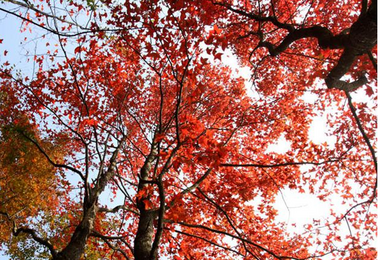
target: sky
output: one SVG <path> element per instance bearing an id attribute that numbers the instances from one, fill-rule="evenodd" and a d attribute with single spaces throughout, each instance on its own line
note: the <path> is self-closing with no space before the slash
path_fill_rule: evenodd
<path id="1" fill-rule="evenodd" d="M 3 42 L 0 46 L 0 62 L 2 63 L 8 60 L 20 64 L 22 67 L 25 62 L 25 58 L 21 52 L 21 44 L 23 40 L 24 36 L 20 32 L 20 21 L 11 15 L 7 15 L 0 11 L 0 38 Z M 8 52 L 6 56 L 4 56 L 4 51 L 7 50 Z"/>
<path id="2" fill-rule="evenodd" d="M 28 32 L 20 34 L 20 20 L 5 14 L 0 11 L 0 39 L 3 39 L 3 43 L 0 46 L 0 64 L 8 60 L 11 63 L 15 63 L 17 67 L 27 74 L 33 75 L 33 66 L 27 63 L 25 53 L 26 49 L 38 50 L 39 46 L 35 45 L 32 40 L 26 45 L 23 41 L 25 34 L 32 39 L 34 35 Z M 291 223 L 297 223 L 299 226 L 305 223 L 311 223 L 313 219 L 321 219 L 328 215 L 329 207 L 327 204 L 320 201 L 314 196 L 305 195 L 283 189 L 282 193 L 277 198 L 276 204 L 280 213 L 277 219 Z M 324 135 L 326 124 L 324 117 L 316 118 L 310 131 L 310 135 L 315 143 L 321 143 L 329 139 Z M 277 152 L 282 152 L 290 146 L 282 137 L 271 149 Z M 228 66 L 237 63 L 230 53 L 226 52 Z M 250 73 L 249 69 L 244 68 L 240 68 L 239 73 L 245 77 L 249 77 Z M 382 111 L 383 105 L 379 106 L 379 122 L 381 121 L 383 113 Z M 5 260 L 10 259 L 0 251 L 0 260 Z M 383 241 L 382 237 L 380 229 L 378 241 Z M 383 147 L 381 139 L 379 137 L 379 148 Z M 382 125 L 379 123 L 379 128 L 378 133 L 382 132 Z M 379 223 L 382 223 L 382 217 L 379 217 Z M 7 55 L 3 56 L 6 49 L 8 51 Z M 379 76 L 381 70 L 381 66 L 379 66 Z M 379 44 L 381 36 L 379 31 Z M 109 194 L 105 194 L 105 200 Z M 7 4 L 1 3 L 0 5 L 3 6 Z M 381 23 L 382 19 L 379 15 L 380 19 L 379 22 Z M 381 82 L 381 75 L 378 80 Z M 383 225 L 379 224 L 379 228 Z M 381 211 L 379 215 L 382 216 Z"/>

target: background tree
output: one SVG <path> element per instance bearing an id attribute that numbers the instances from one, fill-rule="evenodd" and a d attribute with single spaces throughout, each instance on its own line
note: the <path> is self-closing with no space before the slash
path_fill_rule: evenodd
<path id="1" fill-rule="evenodd" d="M 45 55 L 34 55 L 33 62 L 35 69 L 32 77 L 26 77 L 6 61 L 1 66 L 1 144 L 6 148 L 0 153 L 1 231 L 0 241 L 14 258 L 91 259 L 156 259 L 160 256 L 171 259 L 303 259 L 327 256 L 342 259 L 376 259 L 376 251 L 372 244 L 376 236 L 375 216 L 377 179 L 377 163 L 375 152 L 376 106 L 377 102 L 376 61 L 377 1 L 336 1 L 329 7 L 325 1 L 127 1 L 117 4 L 110 1 L 34 2 L 7 1 L 0 8 L 1 12 L 20 18 L 27 27 L 43 34 L 40 44 L 46 42 Z M 278 222 L 274 202 L 284 188 L 315 195 L 322 201 L 331 201 L 337 196 L 346 207 L 341 213 L 336 205 L 329 218 L 308 224 L 298 233 L 287 232 L 287 223 Z M 313 118 L 320 115 L 328 116 L 328 134 L 333 140 L 317 145 L 311 139 L 309 133 Z M 243 66 L 252 66 L 254 92 L 251 96 L 245 80 L 223 62 L 229 50 Z M 288 150 L 282 154 L 270 149 L 281 137 L 290 143 Z M 353 92 L 360 96 L 360 102 L 352 102 Z M 37 247 L 41 255 L 30 252 Z"/>

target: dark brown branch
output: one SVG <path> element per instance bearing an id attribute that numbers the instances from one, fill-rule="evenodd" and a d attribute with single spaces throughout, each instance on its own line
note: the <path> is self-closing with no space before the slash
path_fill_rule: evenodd
<path id="1" fill-rule="evenodd" d="M 118 146 L 117 147 L 113 153 L 110 159 L 110 164 L 108 168 L 105 172 L 100 175 L 95 186 L 92 190 L 92 195 L 94 200 L 98 200 L 97 199 L 99 195 L 105 188 L 107 184 L 111 179 L 115 172 L 115 170 L 117 162 L 117 158 L 121 150 L 123 145 L 125 142 L 127 138 L 126 134 L 119 142 Z"/>
<path id="2" fill-rule="evenodd" d="M 329 76 L 325 79 L 326 85 L 327 83 L 328 88 L 332 89 L 333 88 L 339 89 L 348 92 L 352 92 L 356 90 L 368 82 L 367 78 L 363 75 L 357 80 L 352 82 L 348 82 L 340 80 L 335 77 Z M 341 60 L 342 62 L 342 58 L 341 57 L 338 64 L 344 65 L 346 63 L 340 63 Z M 331 74 L 333 71 L 337 71 L 332 69 Z M 339 66 L 334 67 L 338 69 Z M 353 63 L 347 63 L 350 65 Z M 347 74 L 347 72 L 349 70 L 345 70 Z"/>
<path id="3" fill-rule="evenodd" d="M 234 8 L 229 4 L 221 2 L 217 2 L 213 1 L 213 5 L 218 5 L 224 7 L 233 12 L 259 22 L 269 22 L 273 23 L 276 27 L 288 30 L 290 32 L 294 30 L 294 25 L 280 22 L 278 20 L 275 16 L 267 16 L 267 17 L 255 14 L 256 13 L 251 13 L 241 10 Z"/>
<path id="4" fill-rule="evenodd" d="M 82 30 L 83 28 L 79 26 L 79 25 L 67 20 L 65 20 L 57 16 L 50 14 L 39 9 L 34 6 L 33 4 L 29 3 L 29 1 L 22 2 L 14 0 L 5 0 L 5 2 L 8 2 L 17 5 L 17 6 L 26 8 L 28 10 L 33 10 L 34 12 L 39 14 L 39 15 L 51 18 L 55 20 L 59 20 L 61 22 L 66 23 L 70 25 L 80 27 Z"/>
<path id="5" fill-rule="evenodd" d="M 54 247 L 48 240 L 41 237 L 36 233 L 36 231 L 30 228 L 24 227 L 17 228 L 16 225 L 15 221 L 10 217 L 8 213 L 4 212 L 0 212 L 0 214 L 5 216 L 12 224 L 13 228 L 12 233 L 14 236 L 18 236 L 20 233 L 24 233 L 30 235 L 33 239 L 34 240 L 40 244 L 48 248 L 52 256 L 55 257 L 57 256 L 57 252 L 54 248 Z"/>
<path id="6" fill-rule="evenodd" d="M 347 92 L 345 92 L 346 95 L 348 100 L 348 104 L 351 112 L 355 120 L 359 130 L 362 135 L 364 140 L 368 147 L 371 154 L 372 160 L 373 160 L 376 173 L 376 179 L 374 188 L 372 198 L 374 198 L 378 195 L 376 195 L 377 187 L 377 183 L 378 165 L 375 151 L 374 149 L 369 138 L 368 137 L 365 131 L 361 121 L 358 116 L 356 112 L 356 109 L 353 104 L 351 95 Z"/>
<path id="7" fill-rule="evenodd" d="M 374 198 L 375 197 L 371 197 L 371 199 L 364 201 L 354 205 L 347 211 L 344 214 L 338 221 L 334 221 L 337 222 L 343 220 L 341 219 L 346 219 L 346 218 L 349 214 L 351 212 L 356 208 L 362 206 L 366 204 L 371 204 L 373 202 Z"/>
<path id="8" fill-rule="evenodd" d="M 343 52 L 335 67 L 331 70 L 325 81 L 328 88 L 335 88 L 346 91 L 353 91 L 368 82 L 363 74 L 359 79 L 349 83 L 341 79 L 349 70 L 356 58 L 370 51 L 377 43 L 377 0 L 373 0 L 367 11 L 366 10 L 367 1 L 363 0 L 362 5 L 362 11 L 357 21 L 350 28 L 335 36 L 329 29 L 318 25 L 306 28 L 302 28 L 296 29 L 294 25 L 279 22 L 275 16 L 263 16 L 241 10 L 235 9 L 231 5 L 223 3 L 213 3 L 222 6 L 233 12 L 257 22 L 272 22 L 277 28 L 288 30 L 288 35 L 276 46 L 269 42 L 263 41 L 263 36 L 260 30 L 259 34 L 260 42 L 253 52 L 257 49 L 261 47 L 267 48 L 271 56 L 275 56 L 280 54 L 286 50 L 291 44 L 300 39 L 311 38 L 317 38 L 320 48 L 325 49 L 341 49 Z M 344 32 L 349 30 L 349 34 Z"/>
<path id="9" fill-rule="evenodd" d="M 373 56 L 372 52 L 370 51 L 367 52 L 367 53 L 370 60 L 372 64 L 376 71 L 377 71 L 377 61 Z"/>
<path id="10" fill-rule="evenodd" d="M 318 26 L 313 26 L 313 27 L 298 29 L 291 32 L 287 35 L 279 45 L 275 47 L 272 43 L 266 42 L 261 41 L 257 47 L 263 47 L 267 48 L 271 56 L 275 56 L 281 53 L 287 49 L 292 43 L 300 39 L 311 38 L 318 38 L 319 46 L 324 49 L 328 48 L 333 49 L 338 49 L 343 48 L 347 39 L 346 35 L 342 34 L 334 36 L 330 30 L 324 27 Z"/>
<path id="11" fill-rule="evenodd" d="M 222 167 L 248 167 L 263 168 L 267 168 L 284 167 L 291 166 L 310 165 L 315 165 L 317 166 L 322 165 L 328 163 L 337 162 L 341 159 L 339 158 L 337 159 L 335 159 L 318 162 L 291 162 L 272 164 L 241 164 L 227 163 L 223 163 L 219 165 Z"/>
<path id="12" fill-rule="evenodd" d="M 200 236 L 195 235 L 181 231 L 176 230 L 172 231 L 174 230 L 171 231 L 174 232 L 187 236 L 199 239 L 204 241 L 210 244 L 228 251 L 235 253 L 244 257 L 245 255 L 240 252 L 239 252 L 235 250 L 218 244 L 212 241 Z M 164 226 L 164 229 L 168 230 L 172 230 L 170 229 Z"/>
<path id="13" fill-rule="evenodd" d="M 225 217 L 232 228 L 239 237 L 243 238 L 243 236 L 238 230 L 233 222 L 233 221 L 225 210 L 217 203 L 214 200 L 210 199 L 199 187 L 197 188 L 199 191 L 207 201 L 216 207 L 216 209 L 217 209 L 222 212 Z M 243 246 L 245 250 L 246 251 L 251 254 L 251 255 L 257 259 L 259 258 L 249 249 L 244 241 L 242 241 Z"/>
<path id="14" fill-rule="evenodd" d="M 119 236 L 105 236 L 96 231 L 94 231 L 91 233 L 91 237 L 92 236 L 102 239 L 111 249 L 120 253 L 124 256 L 125 259 L 130 260 L 130 259 L 124 250 L 123 250 L 119 247 L 114 246 L 109 240 L 119 240 L 125 237 Z"/>
<path id="15" fill-rule="evenodd" d="M 176 198 L 180 198 L 179 195 L 183 196 L 191 192 L 197 188 L 209 175 L 212 171 L 214 169 L 210 168 L 194 183 L 194 184 L 183 190 L 180 194 L 174 197 Z M 169 203 L 169 206 L 167 207 L 172 207 L 175 203 L 177 201 L 173 200 Z"/>
<path id="16" fill-rule="evenodd" d="M 119 240 L 126 237 L 128 236 L 108 236 L 104 235 L 99 232 L 95 230 L 94 230 L 90 233 L 90 237 L 91 236 L 104 239 L 113 240 Z"/>
<path id="17" fill-rule="evenodd" d="M 324 254 L 318 255 L 314 255 L 304 258 L 298 258 L 290 256 L 280 256 L 260 245 L 255 243 L 254 242 L 226 232 L 224 231 L 219 230 L 207 227 L 203 225 L 184 223 L 186 222 L 176 222 L 179 224 L 183 226 L 187 226 L 188 227 L 202 229 L 206 230 L 210 232 L 221 234 L 231 237 L 240 241 L 243 241 L 269 254 L 275 258 L 278 259 L 284 259 L 301 260 L 305 260 L 309 259 L 318 258 L 331 254 L 336 251 L 340 251 L 336 249 L 331 250 L 328 252 Z"/>
<path id="18" fill-rule="evenodd" d="M 48 248 L 52 256 L 55 257 L 57 256 L 57 253 L 52 244 L 47 240 L 42 238 L 38 235 L 37 234 L 35 230 L 28 228 L 19 228 L 14 232 L 12 233 L 16 236 L 17 236 L 21 233 L 25 233 L 31 235 L 34 240 L 40 244 Z"/>
<path id="19" fill-rule="evenodd" d="M 350 207 L 341 217 L 337 219 L 331 224 L 327 224 L 323 226 L 319 227 L 318 228 L 318 229 L 326 227 L 328 227 L 337 223 L 343 220 L 343 219 L 347 220 L 347 217 L 353 210 L 366 204 L 367 204 L 371 205 L 369 204 L 373 203 L 373 202 L 376 197 L 371 196 L 371 198 L 367 200 L 360 202 Z"/>
<path id="20" fill-rule="evenodd" d="M 37 141 L 30 137 L 28 135 L 21 131 L 18 132 L 25 138 L 34 144 L 38 150 L 39 150 L 52 166 L 59 168 L 67 169 L 74 172 L 78 174 L 82 180 L 86 180 L 85 179 L 82 173 L 78 170 L 70 166 L 63 164 L 59 164 L 54 162 L 50 157 L 40 145 Z"/>
<path id="21" fill-rule="evenodd" d="M 366 14 L 368 5 L 368 1 L 366 0 L 362 0 L 362 4 L 360 17 L 361 16 L 362 16 Z"/>
<path id="22" fill-rule="evenodd" d="M 139 27 L 133 28 L 97 28 L 97 30 L 93 28 L 87 28 L 73 22 L 66 20 L 54 15 L 46 13 L 40 10 L 35 8 L 30 8 L 34 6 L 29 6 L 17 1 L 13 1 L 7 0 L 7 2 L 12 2 L 12 3 L 24 8 L 34 10 L 32 11 L 37 12 L 41 15 L 44 16 L 48 19 L 49 18 L 58 20 L 63 23 L 71 25 L 81 29 L 82 31 L 74 33 L 64 33 L 59 31 L 43 25 L 37 22 L 22 16 L 18 14 L 0 7 L 0 11 L 2 11 L 34 25 L 47 31 L 53 34 L 63 37 L 76 37 L 87 34 L 93 34 L 99 32 L 113 32 L 118 33 L 124 31 L 134 30 L 138 30 L 143 29 Z"/>
<path id="23" fill-rule="evenodd" d="M 164 220 L 165 208 L 165 190 L 161 179 L 159 179 L 158 183 L 160 202 L 160 207 L 158 211 L 158 219 L 157 228 L 154 240 L 152 246 L 149 260 L 156 260 L 157 258 L 157 254 L 161 238 L 163 231 Z"/>
<path id="24" fill-rule="evenodd" d="M 123 205 L 118 205 L 120 206 L 117 206 L 111 209 L 103 207 L 99 207 L 98 210 L 98 212 L 111 213 L 116 213 L 120 210 L 129 211 L 127 212 L 135 213 L 133 214 L 139 215 L 139 212 L 133 210 Z"/>
<path id="25" fill-rule="evenodd" d="M 30 19 L 28 19 L 22 16 L 5 9 L 0 7 L 0 11 L 2 11 L 6 13 L 14 16 L 22 20 L 30 23 L 47 31 L 54 34 L 64 36 L 76 36 L 80 34 L 72 35 L 68 35 L 60 33 L 50 28 L 44 26 Z"/>

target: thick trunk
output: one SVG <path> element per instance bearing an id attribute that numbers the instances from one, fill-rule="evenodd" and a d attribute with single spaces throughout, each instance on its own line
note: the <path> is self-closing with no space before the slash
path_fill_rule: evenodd
<path id="1" fill-rule="evenodd" d="M 149 260 L 151 252 L 152 246 L 152 241 L 154 234 L 154 220 L 156 216 L 156 211 L 140 210 L 140 217 L 138 229 L 134 243 L 134 252 L 135 260 Z"/>
<path id="2" fill-rule="evenodd" d="M 373 47 L 377 44 L 377 2 L 373 1 L 368 11 L 355 22 L 350 29 L 350 32 L 348 36 L 348 41 L 346 41 L 344 51 L 337 64 L 331 71 L 325 80 L 328 88 L 337 88 L 348 92 L 355 90 L 368 82 L 363 74 L 360 79 L 350 83 L 340 80 L 349 70 L 355 60 L 359 56 L 370 52 Z"/>
<path id="3" fill-rule="evenodd" d="M 88 238 L 93 228 L 94 222 L 96 215 L 97 209 L 95 205 L 92 205 L 85 213 L 83 218 L 80 224 L 76 228 L 74 233 L 69 243 L 57 256 L 52 259 L 54 260 L 79 260 L 84 253 L 87 241 Z"/>
<path id="4" fill-rule="evenodd" d="M 138 199 L 137 202 L 138 209 L 140 210 L 140 216 L 138 228 L 135 239 L 134 244 L 134 252 L 135 260 L 150 260 L 151 256 L 152 245 L 152 241 L 154 236 L 154 220 L 158 213 L 158 210 L 148 210 L 145 205 L 144 200 L 150 200 L 150 195 L 146 196 Z M 148 185 L 150 184 L 145 182 L 149 179 L 150 173 L 152 169 L 152 165 L 156 158 L 157 150 L 157 143 L 153 142 L 150 153 L 147 157 L 145 162 L 140 172 L 140 178 L 138 190 L 142 190 Z"/>

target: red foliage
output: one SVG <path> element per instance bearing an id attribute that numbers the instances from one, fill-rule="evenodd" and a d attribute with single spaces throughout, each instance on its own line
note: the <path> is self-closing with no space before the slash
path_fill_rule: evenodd
<path id="1" fill-rule="evenodd" d="M 55 14 L 55 21 L 64 26 L 53 29 L 40 22 L 54 18 L 44 11 L 44 7 L 54 8 L 53 2 L 37 3 L 29 8 L 37 14 L 23 16 L 28 28 L 42 28 L 58 38 L 55 49 L 47 51 L 47 59 L 35 56 L 36 72 L 31 79 L 20 77 L 8 62 L 0 66 L 0 101 L 7 101 L 8 106 L 0 106 L 1 131 L 5 133 L 6 120 L 17 125 L 16 111 L 48 142 L 58 142 L 67 149 L 60 156 L 46 153 L 41 137 L 29 138 L 43 161 L 49 165 L 54 186 L 46 190 L 46 182 L 39 185 L 33 176 L 33 184 L 48 196 L 53 209 L 43 208 L 39 217 L 35 211 L 9 212 L 10 202 L 0 205 L 0 220 L 9 224 L 7 236 L 17 236 L 24 232 L 31 240 L 47 249 L 55 260 L 70 252 L 76 238 L 84 242 L 78 258 L 149 259 L 144 253 L 175 259 L 304 259 L 331 254 L 336 259 L 376 259 L 376 251 L 372 246 L 376 233 L 376 211 L 369 209 L 376 206 L 376 173 L 375 142 L 377 93 L 376 50 L 356 56 L 345 76 L 350 83 L 366 75 L 367 82 L 352 90 L 362 96 L 361 101 L 355 102 L 356 95 L 345 88 L 333 87 L 325 82 L 341 61 L 347 47 L 325 47 L 319 35 L 295 38 L 286 48 L 278 48 L 296 31 L 321 26 L 334 36 L 344 34 L 357 20 L 361 12 L 361 1 L 323 1 L 319 0 L 239 1 L 126 1 L 116 4 L 111 1 L 68 2 L 67 15 Z M 341 212 L 338 207 L 324 220 L 314 220 L 296 233 L 288 232 L 285 225 L 277 221 L 276 197 L 289 190 L 316 195 L 319 199 L 331 203 L 337 197 L 342 205 L 348 205 Z M 327 142 L 316 144 L 309 133 L 314 119 L 320 116 L 327 117 Z M 0 195 L 7 198 L 4 179 L 11 177 L 10 166 L 0 162 Z M 249 66 L 254 73 L 251 80 L 238 75 L 235 70 L 241 66 Z M 284 152 L 270 150 L 281 137 L 290 144 Z M 12 255 L 22 254 L 23 248 L 17 249 L 17 241 L 6 242 L 0 235 Z M 224 66 L 228 53 L 233 53 L 240 65 Z M 91 18 L 83 27 L 68 17 L 85 17 L 89 14 Z M 29 227 L 38 233 L 36 237 L 21 227 Z M 142 242 L 150 237 L 149 252 Z M 143 231 L 143 224 L 151 226 Z"/>

